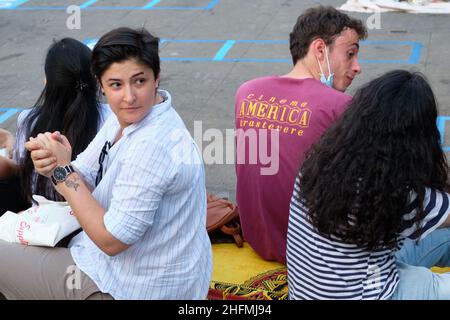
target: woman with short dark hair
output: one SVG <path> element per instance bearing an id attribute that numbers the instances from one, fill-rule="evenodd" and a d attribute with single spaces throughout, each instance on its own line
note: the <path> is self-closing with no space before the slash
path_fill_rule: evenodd
<path id="1" fill-rule="evenodd" d="M 160 75 L 158 47 L 158 39 L 145 30 L 118 28 L 102 36 L 93 51 L 92 69 L 113 112 L 87 149 L 71 162 L 71 146 L 66 137 L 58 132 L 41 134 L 27 143 L 37 172 L 52 180 L 55 190 L 66 199 L 83 230 L 71 242 L 68 248 L 30 248 L 25 251 L 22 246 L 0 242 L 0 251 L 10 261 L 0 261 L 0 290 L 7 298 L 86 299 L 204 299 L 207 295 L 212 269 L 211 245 L 206 230 L 206 200 L 205 175 L 202 159 L 194 141 L 172 105 L 172 98 L 167 91 L 159 89 Z M 66 285 L 67 271 L 72 265 L 79 276 L 78 287 Z M 14 264 L 26 265 L 28 283 L 11 268 Z M 46 259 L 36 267 L 31 261 L 41 261 Z M 33 287 L 33 283 L 45 283 L 38 287 Z M 47 270 L 53 268 L 51 275 Z"/>

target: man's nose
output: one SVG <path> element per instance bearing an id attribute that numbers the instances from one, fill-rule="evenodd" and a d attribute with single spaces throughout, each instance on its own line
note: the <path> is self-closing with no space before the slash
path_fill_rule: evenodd
<path id="1" fill-rule="evenodd" d="M 352 69 L 355 73 L 356 74 L 360 74 L 362 71 L 361 67 L 357 59 L 356 59 L 353 64 Z"/>

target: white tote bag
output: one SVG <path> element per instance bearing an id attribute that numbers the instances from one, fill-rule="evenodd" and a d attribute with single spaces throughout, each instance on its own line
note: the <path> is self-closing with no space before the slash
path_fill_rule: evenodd
<path id="1" fill-rule="evenodd" d="M 44 246 L 53 247 L 63 238 L 80 228 L 79 224 L 67 202 L 59 202 L 47 200 L 44 196 L 33 195 L 33 199 L 39 204 L 30 208 L 18 214 L 8 211 L 0 217 L 0 239 L 8 242 L 26 245 Z"/>

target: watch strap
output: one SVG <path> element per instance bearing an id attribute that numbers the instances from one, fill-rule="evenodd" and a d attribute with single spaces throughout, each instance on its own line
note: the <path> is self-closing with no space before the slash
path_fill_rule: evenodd
<path id="1" fill-rule="evenodd" d="M 50 177 L 53 184 L 55 187 L 57 185 L 57 181 L 56 180 L 53 176 L 53 175 Z"/>
<path id="2" fill-rule="evenodd" d="M 75 172 L 75 171 L 72 165 L 70 164 L 66 166 L 63 167 L 66 169 L 66 170 L 68 174 L 68 175 L 74 172 Z"/>

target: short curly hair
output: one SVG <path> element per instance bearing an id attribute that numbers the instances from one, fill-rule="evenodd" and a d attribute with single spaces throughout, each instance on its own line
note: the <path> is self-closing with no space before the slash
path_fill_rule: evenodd
<path id="1" fill-rule="evenodd" d="M 331 45 L 339 34 L 347 28 L 355 30 L 361 41 L 367 37 L 367 30 L 361 20 L 352 18 L 345 14 L 330 6 L 320 6 L 306 10 L 303 14 L 299 16 L 295 25 L 290 35 L 290 49 L 293 62 L 294 65 L 307 54 L 309 46 L 315 39 L 320 38 L 324 40 L 327 45 Z"/>

